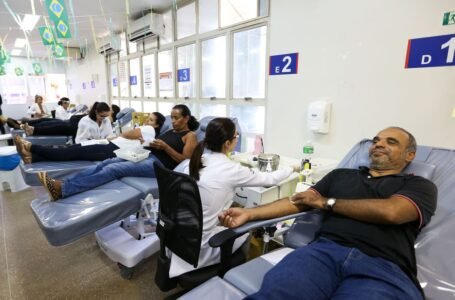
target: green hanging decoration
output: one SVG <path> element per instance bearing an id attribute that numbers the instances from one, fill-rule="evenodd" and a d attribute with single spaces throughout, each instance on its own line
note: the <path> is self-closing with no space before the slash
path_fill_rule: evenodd
<path id="1" fill-rule="evenodd" d="M 11 61 L 10 57 L 6 51 L 3 47 L 0 47 L 0 65 L 3 65 L 7 63 L 10 63 Z"/>
<path id="2" fill-rule="evenodd" d="M 17 67 L 14 69 L 16 76 L 22 76 L 24 71 L 23 70 L 21 67 Z"/>
<path id="3" fill-rule="evenodd" d="M 58 38 L 71 38 L 71 34 L 69 25 L 69 21 L 66 7 L 65 6 L 64 0 L 46 0 L 45 3 L 46 7 L 47 7 L 50 19 L 54 24 Z"/>
<path id="4" fill-rule="evenodd" d="M 39 75 L 43 74 L 43 70 L 41 64 L 39 63 L 33 63 L 32 66 L 33 64 L 33 68 L 35 75 Z"/>
<path id="5" fill-rule="evenodd" d="M 0 76 L 6 75 L 5 65 L 4 67 L 4 65 L 0 65 Z"/>
<path id="6" fill-rule="evenodd" d="M 39 27 L 39 31 L 44 45 L 52 45 L 57 42 L 52 31 L 49 27 L 43 26 L 44 27 Z"/>
<path id="7" fill-rule="evenodd" d="M 55 43 L 57 44 L 53 44 L 51 48 L 53 53 L 54 57 L 59 58 L 66 57 L 67 55 L 67 53 L 65 47 L 60 43 Z"/>

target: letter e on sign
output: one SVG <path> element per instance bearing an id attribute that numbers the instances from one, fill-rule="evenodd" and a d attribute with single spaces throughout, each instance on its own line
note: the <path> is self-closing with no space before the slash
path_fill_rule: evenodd
<path id="1" fill-rule="evenodd" d="M 297 74 L 298 68 L 298 53 L 290 53 L 288 54 L 276 55 L 270 56 L 270 60 L 269 75 L 280 75 Z"/>

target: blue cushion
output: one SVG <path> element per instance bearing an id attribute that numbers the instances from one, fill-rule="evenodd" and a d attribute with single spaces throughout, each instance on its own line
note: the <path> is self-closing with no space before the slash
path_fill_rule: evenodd
<path id="1" fill-rule="evenodd" d="M 21 159 L 19 155 L 17 154 L 12 154 L 10 155 L 0 156 L 0 170 L 4 170 L 9 171 L 15 169 L 19 164 Z"/>

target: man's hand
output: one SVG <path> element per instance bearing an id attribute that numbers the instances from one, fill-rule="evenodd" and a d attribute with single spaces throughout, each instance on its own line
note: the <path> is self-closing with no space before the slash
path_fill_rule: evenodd
<path id="1" fill-rule="evenodd" d="M 290 197 L 290 201 L 292 204 L 299 205 L 303 205 L 316 209 L 320 209 L 324 210 L 328 208 L 326 206 L 327 198 L 323 197 L 318 193 L 310 189 L 310 190 L 304 192 L 298 193 Z"/>
<path id="2" fill-rule="evenodd" d="M 231 228 L 239 227 L 249 221 L 249 215 L 247 210 L 242 208 L 231 208 L 227 210 L 218 215 L 218 218 L 221 224 L 226 227 Z"/>

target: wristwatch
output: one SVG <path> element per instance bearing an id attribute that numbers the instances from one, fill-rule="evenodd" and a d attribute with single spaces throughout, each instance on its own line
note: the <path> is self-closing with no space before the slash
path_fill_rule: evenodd
<path id="1" fill-rule="evenodd" d="M 336 202 L 336 198 L 328 198 L 326 204 L 326 205 L 328 211 L 332 211 L 334 206 L 335 206 Z"/>

